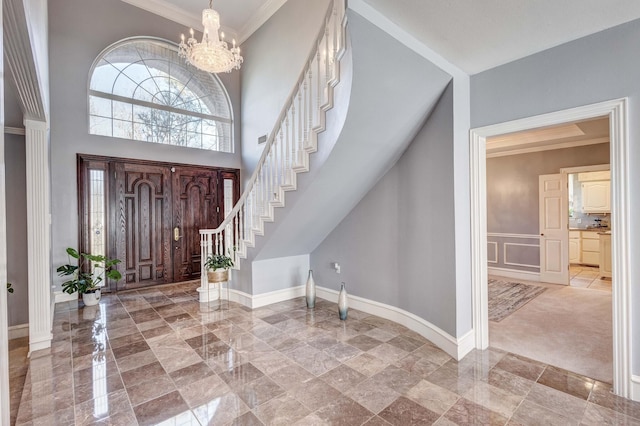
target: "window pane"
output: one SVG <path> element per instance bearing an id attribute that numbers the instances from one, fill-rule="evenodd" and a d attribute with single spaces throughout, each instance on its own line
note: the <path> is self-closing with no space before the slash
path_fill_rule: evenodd
<path id="1" fill-rule="evenodd" d="M 89 104 L 90 114 L 103 117 L 111 117 L 112 112 L 111 107 L 111 100 L 107 99 L 100 98 L 95 96 L 90 96 L 90 100 Z"/>
<path id="2" fill-rule="evenodd" d="M 90 117 L 89 130 L 90 134 L 100 135 L 105 136 L 112 136 L 112 120 L 109 118 L 100 117 L 92 115 Z"/>
<path id="3" fill-rule="evenodd" d="M 117 120 L 113 120 L 113 137 L 121 138 L 126 139 L 133 139 L 133 123 L 130 121 Z"/>
<path id="4" fill-rule="evenodd" d="M 105 230 L 106 217 L 105 206 L 105 183 L 104 178 L 105 172 L 102 170 L 89 170 L 89 245 L 92 255 L 105 255 L 106 251 Z M 102 285 L 107 284 L 103 282 Z"/>
<path id="5" fill-rule="evenodd" d="M 234 190 L 233 192 L 234 184 L 234 180 L 230 179 L 224 179 L 224 215 L 225 217 L 230 213 L 234 206 Z"/>
<path id="6" fill-rule="evenodd" d="M 132 104 L 128 103 L 113 101 L 113 118 L 116 119 L 123 120 L 132 121 Z"/>

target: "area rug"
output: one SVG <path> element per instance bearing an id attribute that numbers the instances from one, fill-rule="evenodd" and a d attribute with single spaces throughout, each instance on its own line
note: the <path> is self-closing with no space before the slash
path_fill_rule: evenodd
<path id="1" fill-rule="evenodd" d="M 544 292 L 547 288 L 533 285 L 514 282 L 510 282 L 493 279 L 488 279 L 488 315 L 490 321 L 499 322 L 501 321 Z"/>

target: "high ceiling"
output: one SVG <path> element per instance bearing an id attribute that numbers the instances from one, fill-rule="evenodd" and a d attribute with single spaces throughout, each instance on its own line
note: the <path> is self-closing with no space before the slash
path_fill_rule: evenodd
<path id="1" fill-rule="evenodd" d="M 467 73 L 474 74 L 587 35 L 636 19 L 640 18 L 640 1 L 636 0 L 391 0 L 363 0 L 418 40 Z M 213 7 L 221 13 L 222 24 L 228 33 L 243 41 L 274 13 L 287 0 L 214 0 Z M 208 0 L 122 0 L 174 20 L 187 26 L 200 27 L 200 15 L 203 8 L 208 7 Z"/>

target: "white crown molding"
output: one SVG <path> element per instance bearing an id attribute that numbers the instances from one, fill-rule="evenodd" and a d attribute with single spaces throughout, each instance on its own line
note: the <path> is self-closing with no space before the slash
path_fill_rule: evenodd
<path id="1" fill-rule="evenodd" d="M 250 18 L 240 30 L 238 34 L 238 43 L 240 44 L 244 42 L 259 28 L 285 4 L 287 0 L 268 0 Z"/>
<path id="2" fill-rule="evenodd" d="M 18 127 L 11 127 L 8 126 L 4 127 L 4 133 L 6 134 L 21 135 L 25 135 L 26 133 L 24 128 Z"/>
<path id="3" fill-rule="evenodd" d="M 486 158 L 492 158 L 522 154 L 552 150 L 570 148 L 589 145 L 605 143 L 609 142 L 609 136 L 605 137 L 597 138 L 587 140 L 563 142 L 534 147 L 522 148 L 517 148 L 496 152 L 491 152 L 487 150 Z"/>
<path id="4" fill-rule="evenodd" d="M 201 16 L 192 14 L 187 12 L 183 9 L 163 0 L 121 0 L 124 2 L 160 16 L 175 22 L 197 30 L 198 28 L 202 27 Z"/>

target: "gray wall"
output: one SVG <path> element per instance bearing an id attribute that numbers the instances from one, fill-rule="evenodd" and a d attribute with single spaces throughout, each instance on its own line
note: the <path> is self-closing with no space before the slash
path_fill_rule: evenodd
<path id="1" fill-rule="evenodd" d="M 64 248 L 78 245 L 77 195 L 76 180 L 76 153 L 82 153 L 191 164 L 239 168 L 241 164 L 239 119 L 240 97 L 240 80 L 238 71 L 219 76 L 230 96 L 236 120 L 236 154 L 229 154 L 97 136 L 88 134 L 87 101 L 87 88 L 88 74 L 93 61 L 100 52 L 113 43 L 131 36 L 153 36 L 175 41 L 186 31 L 185 27 L 120 1 L 80 0 L 52 0 L 49 4 L 51 105 L 51 177 L 52 199 L 52 273 L 55 283 L 61 282 L 54 271 L 57 266 L 66 260 Z"/>
<path id="2" fill-rule="evenodd" d="M 263 135 L 269 135 L 284 104 L 302 70 L 312 45 L 321 27 L 329 2 L 328 0 L 288 0 L 275 14 L 248 39 L 242 45 L 244 61 L 241 73 L 241 91 L 242 105 L 241 120 L 243 140 L 242 147 L 242 164 L 245 183 L 250 178 L 261 155 L 264 144 L 258 145 L 258 138 Z"/>
<path id="3" fill-rule="evenodd" d="M 500 157 L 487 159 L 487 233 L 522 234 L 537 235 L 539 231 L 539 175 L 559 173 L 561 168 L 603 164 L 609 163 L 609 143 Z M 494 243 L 498 243 L 498 263 L 489 263 L 489 267 L 494 267 L 539 272 L 539 249 L 530 246 L 540 244 L 537 239 L 489 236 L 489 255 L 494 253 Z M 538 266 L 536 267 L 527 267 L 505 264 L 504 243 L 515 245 L 508 246 L 508 262 Z"/>
<path id="4" fill-rule="evenodd" d="M 8 282 L 12 283 L 15 290 L 13 294 L 8 294 L 8 314 L 9 326 L 29 323 L 28 306 L 27 222 L 26 201 L 26 181 L 25 166 L 26 156 L 24 135 L 17 135 L 5 134 L 6 187 L 7 211 L 7 266 Z"/>
<path id="5" fill-rule="evenodd" d="M 476 75 L 472 77 L 472 108 L 471 113 L 472 127 L 478 127 L 618 98 L 629 97 L 629 136 L 631 141 L 628 153 L 630 180 L 630 212 L 640 211 L 640 192 L 632 186 L 640 180 L 640 168 L 632 166 L 640 163 L 640 146 L 637 142 L 640 129 L 640 58 L 638 54 L 638 41 L 640 37 L 640 21 L 636 20 L 626 24 L 583 38 Z M 632 260 L 630 267 L 630 282 L 635 283 L 632 289 L 630 306 L 640 307 L 640 263 Z M 640 253 L 640 224 L 631 220 L 628 238 L 631 255 Z M 634 374 L 640 374 L 640 326 L 633 328 Z M 632 323 L 640 325 L 640 309 L 634 308 Z"/>
<path id="6" fill-rule="evenodd" d="M 311 255 L 311 263 L 318 285 L 338 290 L 339 281 L 345 281 L 350 294 L 398 307 L 421 317 L 452 335 L 456 336 L 456 290 L 454 230 L 453 149 L 453 89 L 449 85 L 432 113 L 409 147 L 398 161 Z M 337 275 L 330 266 L 333 261 L 342 265 L 341 275 Z"/>

